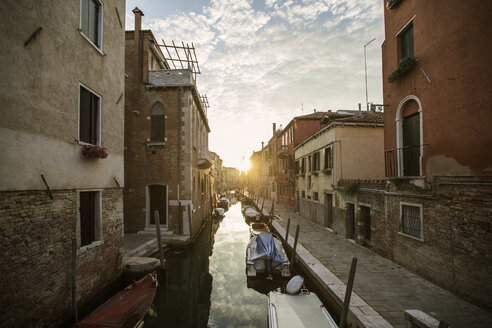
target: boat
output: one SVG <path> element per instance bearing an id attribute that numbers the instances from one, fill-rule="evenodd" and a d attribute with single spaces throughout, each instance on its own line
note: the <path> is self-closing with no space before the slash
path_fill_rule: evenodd
<path id="1" fill-rule="evenodd" d="M 255 222 L 260 221 L 261 217 L 261 215 L 259 212 L 252 208 L 249 208 L 245 210 L 243 214 L 247 223 L 250 224 L 251 222 Z"/>
<path id="2" fill-rule="evenodd" d="M 212 215 L 214 218 L 218 218 L 219 219 L 224 217 L 225 210 L 224 209 L 219 207 L 220 208 L 215 208 L 212 213 Z"/>
<path id="3" fill-rule="evenodd" d="M 270 230 L 267 224 L 262 222 L 252 222 L 250 225 L 249 229 L 250 231 L 250 236 L 255 236 L 261 233 L 269 233 L 270 231 Z"/>
<path id="4" fill-rule="evenodd" d="M 221 197 L 218 202 L 218 207 L 222 208 L 226 210 L 229 208 L 229 202 L 227 198 L 223 197 Z"/>
<path id="5" fill-rule="evenodd" d="M 307 289 L 300 289 L 303 284 L 303 278 L 295 275 L 287 285 L 287 293 L 282 293 L 278 291 L 273 291 L 268 293 L 268 328 L 283 328 L 287 327 L 298 328 L 306 327 L 313 328 L 322 327 L 337 328 L 338 326 L 333 319 L 316 294 L 308 291 Z"/>
<path id="6" fill-rule="evenodd" d="M 255 209 L 255 207 L 256 206 L 247 204 L 242 206 L 242 210 L 243 214 L 247 209 Z"/>
<path id="7" fill-rule="evenodd" d="M 74 328 L 115 327 L 126 327 L 130 328 L 138 326 L 149 309 L 155 296 L 158 284 L 157 279 L 157 274 L 154 272 L 147 275 L 140 280 L 133 283 L 112 297 L 81 321 L 73 325 Z"/>
<path id="8" fill-rule="evenodd" d="M 251 238 L 246 251 L 246 273 L 247 277 L 255 277 L 259 274 L 266 274 L 268 279 L 273 279 L 272 275 L 279 275 L 283 277 L 290 277 L 290 263 L 284 250 L 281 242 L 278 238 L 274 237 L 272 233 L 261 233 Z"/>

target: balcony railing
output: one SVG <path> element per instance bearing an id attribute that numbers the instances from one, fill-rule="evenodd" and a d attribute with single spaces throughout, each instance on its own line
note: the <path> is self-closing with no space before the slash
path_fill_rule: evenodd
<path id="1" fill-rule="evenodd" d="M 412 145 L 385 151 L 385 171 L 386 177 L 402 177 L 421 176 L 420 165 L 420 160 L 422 152 L 422 147 L 427 145 Z"/>
<path id="2" fill-rule="evenodd" d="M 277 157 L 287 157 L 288 155 L 288 147 L 287 145 L 284 145 L 280 146 L 277 152 Z"/>

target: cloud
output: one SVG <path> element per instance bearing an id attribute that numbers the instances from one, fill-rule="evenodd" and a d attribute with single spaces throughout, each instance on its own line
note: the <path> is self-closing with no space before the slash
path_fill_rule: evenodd
<path id="1" fill-rule="evenodd" d="M 265 0 L 265 6 L 261 8 L 251 0 L 213 0 L 199 12 L 178 12 L 164 18 L 148 18 L 143 22 L 144 28 L 152 29 L 158 40 L 162 39 L 195 44 L 202 75 L 198 77 L 197 85 L 201 93 L 206 93 L 211 106 L 208 113 L 212 132 L 210 136 L 210 148 L 218 153 L 224 160 L 226 165 L 238 165 L 243 155 L 248 158 L 254 149 L 258 149 L 261 141 L 268 141 L 272 134 L 271 123 L 286 124 L 296 115 L 300 115 L 302 102 L 305 114 L 316 108 L 320 110 L 335 109 L 356 109 L 359 102 L 365 102 L 363 45 L 373 38 L 378 40 L 367 47 L 368 92 L 372 101 L 379 102 L 382 98 L 381 63 L 379 44 L 384 40 L 383 5 L 380 0 L 357 1 L 353 0 L 291 0 L 287 1 Z M 134 19 L 127 16 L 127 23 Z"/>

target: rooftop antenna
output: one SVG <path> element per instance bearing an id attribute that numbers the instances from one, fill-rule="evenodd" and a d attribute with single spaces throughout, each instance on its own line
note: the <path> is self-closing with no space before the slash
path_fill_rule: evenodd
<path id="1" fill-rule="evenodd" d="M 301 115 L 303 115 L 303 102 L 301 102 Z"/>
<path id="2" fill-rule="evenodd" d="M 368 94 L 367 87 L 367 73 L 366 56 L 366 47 L 375 40 L 377 39 L 375 38 L 374 37 L 371 41 L 367 42 L 364 46 L 364 55 L 365 73 L 365 84 L 366 102 L 366 106 L 368 112 L 369 110 Z"/>

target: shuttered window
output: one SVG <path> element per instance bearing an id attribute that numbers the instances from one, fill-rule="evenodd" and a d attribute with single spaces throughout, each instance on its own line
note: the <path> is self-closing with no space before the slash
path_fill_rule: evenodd
<path id="1" fill-rule="evenodd" d="M 151 112 L 151 138 L 150 138 L 152 142 L 165 142 L 165 112 L 163 107 L 159 102 L 153 105 Z"/>
<path id="2" fill-rule="evenodd" d="M 96 0 L 81 0 L 81 31 L 93 44 L 99 48 L 101 47 L 101 30 L 102 19 L 101 21 L 102 6 L 100 2 Z"/>
<path id="3" fill-rule="evenodd" d="M 332 167 L 332 151 L 331 147 L 327 147 L 329 148 L 325 148 L 324 159 L 324 169 L 331 169 Z"/>
<path id="4" fill-rule="evenodd" d="M 100 220 L 100 191 L 81 191 L 79 194 L 79 215 L 80 227 L 79 234 L 80 246 L 84 246 L 89 245 L 95 241 L 101 240 L 101 234 L 100 229 L 101 225 Z"/>
<path id="5" fill-rule="evenodd" d="M 414 55 L 414 47 L 413 28 L 413 24 L 409 24 L 411 25 L 400 34 L 402 58 L 409 56 L 413 57 Z"/>
<path id="6" fill-rule="evenodd" d="M 80 86 L 79 103 L 79 140 L 86 143 L 95 145 L 99 145 L 99 132 L 100 128 L 99 119 L 100 101 L 100 97 L 90 91 L 82 86 Z"/>

